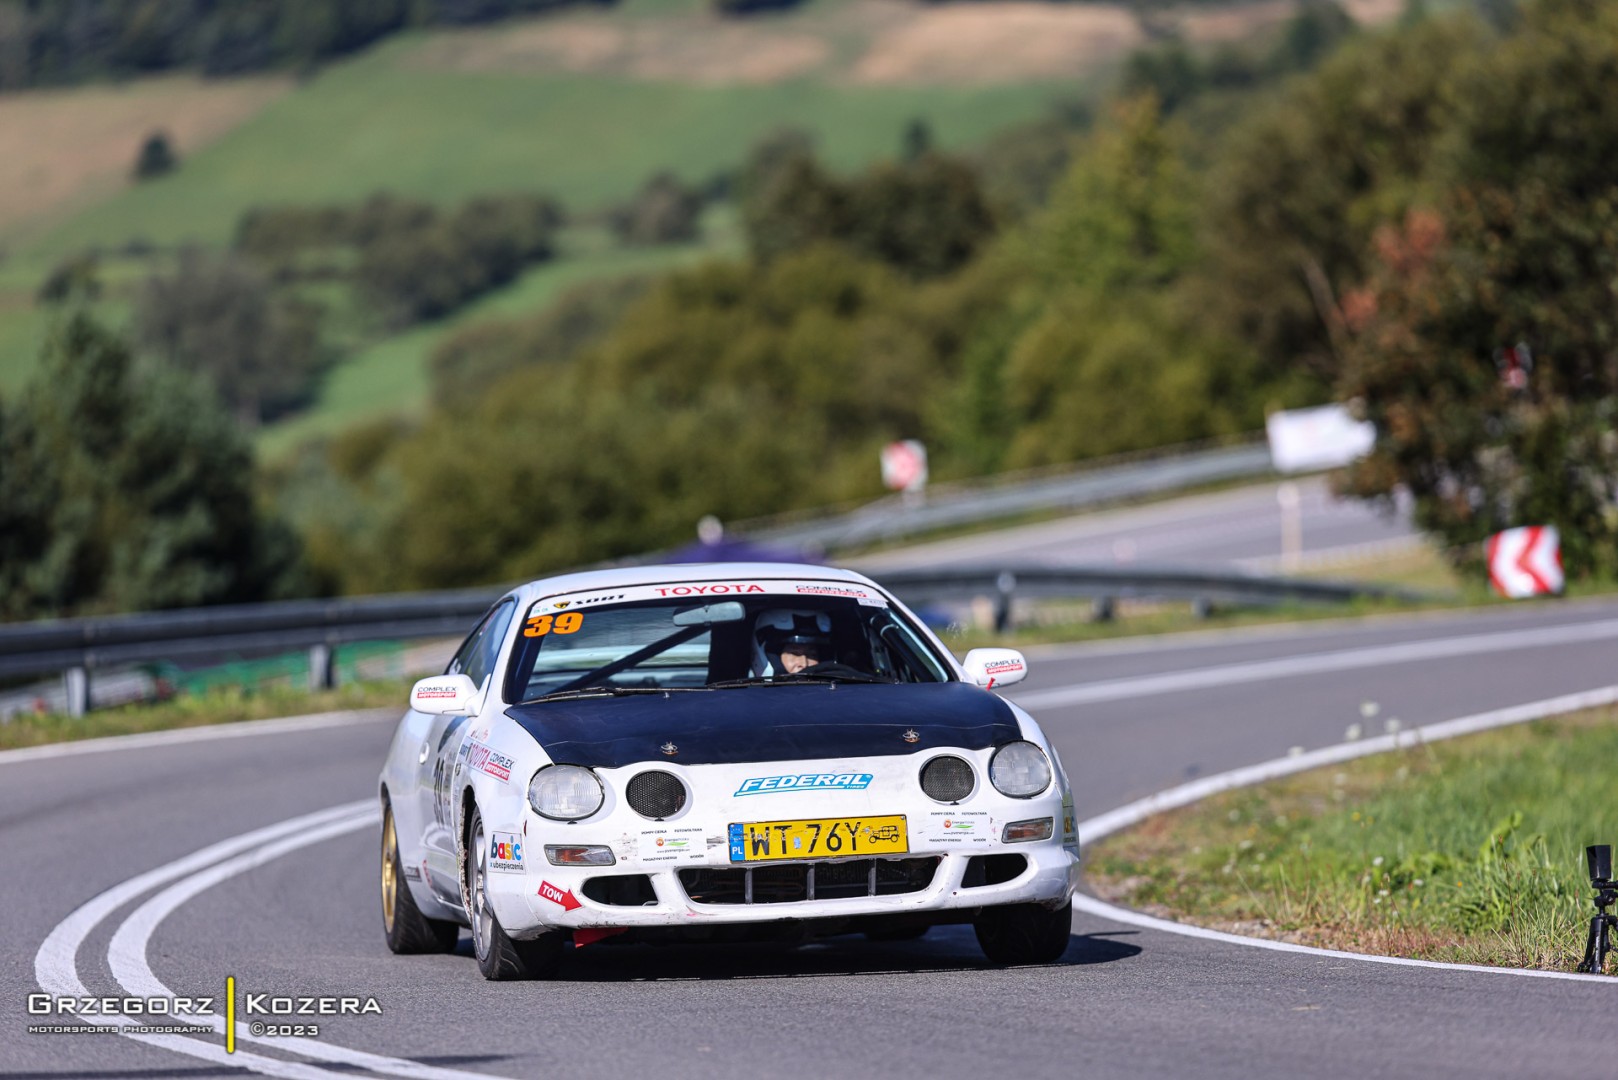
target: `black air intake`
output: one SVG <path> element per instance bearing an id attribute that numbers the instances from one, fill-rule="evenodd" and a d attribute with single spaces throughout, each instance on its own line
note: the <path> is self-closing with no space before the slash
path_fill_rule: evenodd
<path id="1" fill-rule="evenodd" d="M 687 793 L 683 783 L 671 773 L 660 771 L 648 771 L 636 775 L 627 783 L 626 798 L 631 808 L 643 816 L 654 819 L 665 819 L 679 812 L 686 803 Z"/>

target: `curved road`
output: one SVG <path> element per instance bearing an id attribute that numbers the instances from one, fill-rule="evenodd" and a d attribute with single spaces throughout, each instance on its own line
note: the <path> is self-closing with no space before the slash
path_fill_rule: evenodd
<path id="1" fill-rule="evenodd" d="M 906 546 L 850 560 L 857 569 L 878 576 L 885 570 L 1010 561 L 1046 564 L 1234 566 L 1261 572 L 1281 571 L 1281 512 L 1274 482 L 1070 516 L 1050 521 Z M 1402 501 L 1387 515 L 1370 503 L 1333 497 L 1325 477 L 1308 477 L 1293 482 L 1299 498 L 1300 550 L 1295 568 L 1328 567 L 1415 547 L 1420 541 L 1410 520 L 1409 506 Z"/>
<path id="2" fill-rule="evenodd" d="M 383 1015 L 323 1018 L 319 1060 L 246 1045 L 264 1070 L 289 1077 L 488 1074 L 511 1077 L 917 1076 L 1490 1077 L 1593 1075 L 1610 1067 L 1605 1039 L 1618 985 L 1370 964 L 1203 941 L 1079 915 L 1062 964 L 999 971 L 985 966 L 967 929 L 939 929 L 922 942 L 880 946 L 853 939 L 798 949 L 591 946 L 572 955 L 557 982 L 486 984 L 467 954 L 395 958 L 383 947 L 377 914 L 374 827 L 367 824 L 237 872 L 221 855 L 195 868 L 222 878 L 157 921 L 143 959 L 178 994 L 221 994 L 227 974 L 251 992 L 375 995 Z M 1263 629 L 1034 651 L 1033 677 L 1018 690 L 1062 748 L 1083 818 L 1197 776 L 1341 741 L 1367 700 L 1407 727 L 1612 683 L 1618 644 L 1618 601 L 1600 601 Z M 8 1077 L 239 1077 L 242 1054 L 227 1065 L 110 1035 L 29 1035 L 25 1007 L 41 942 L 77 907 L 103 890 L 218 841 L 310 812 L 370 797 L 395 712 L 342 726 L 0 763 L 0 906 L 5 912 L 1 1065 Z M 140 921 L 146 888 L 93 927 L 78 954 L 77 976 L 94 995 L 116 991 L 108 954 Z M 329 1060 L 343 1047 L 387 1056 L 357 1065 Z M 126 984 L 142 953 L 119 957 Z"/>

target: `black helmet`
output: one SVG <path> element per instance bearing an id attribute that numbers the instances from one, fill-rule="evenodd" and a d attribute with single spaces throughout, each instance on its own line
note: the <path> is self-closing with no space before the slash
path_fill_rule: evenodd
<path id="1" fill-rule="evenodd" d="M 831 624 L 829 616 L 823 612 L 779 609 L 761 613 L 756 623 L 757 637 L 769 652 L 780 653 L 786 645 L 815 646 L 824 653 L 829 651 Z"/>

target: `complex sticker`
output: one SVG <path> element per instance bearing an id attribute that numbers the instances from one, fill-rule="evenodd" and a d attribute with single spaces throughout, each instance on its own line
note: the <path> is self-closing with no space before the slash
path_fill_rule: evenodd
<path id="1" fill-rule="evenodd" d="M 886 607 L 886 600 L 872 594 L 869 590 L 855 586 L 848 586 L 824 584 L 800 584 L 795 587 L 795 593 L 802 595 L 819 595 L 852 598 L 862 605 Z"/>
<path id="2" fill-rule="evenodd" d="M 482 743 L 473 742 L 467 752 L 467 764 L 472 768 L 504 782 L 509 782 L 511 769 L 515 763 L 512 757 L 502 754 Z"/>

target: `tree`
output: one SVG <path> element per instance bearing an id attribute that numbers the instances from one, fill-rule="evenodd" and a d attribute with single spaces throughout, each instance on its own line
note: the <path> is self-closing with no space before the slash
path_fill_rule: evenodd
<path id="1" fill-rule="evenodd" d="M 1053 286 L 1076 286 L 1101 291 L 1160 286 L 1180 276 L 1196 258 L 1193 180 L 1184 162 L 1178 130 L 1164 122 L 1158 102 L 1150 96 L 1119 102 L 1104 125 L 1095 133 L 1053 193 L 1045 214 L 1034 228 L 1033 259 Z"/>
<path id="2" fill-rule="evenodd" d="M 102 292 L 99 272 L 100 268 L 98 257 L 92 253 L 82 253 L 65 258 L 53 268 L 42 283 L 35 296 L 40 304 L 59 304 L 78 299 L 92 301 L 98 298 Z"/>
<path id="3" fill-rule="evenodd" d="M 1335 378 L 1344 344 L 1338 306 L 1341 292 L 1364 278 L 1371 237 L 1377 226 L 1435 194 L 1432 173 L 1441 138 L 1454 120 L 1457 72 L 1481 45 L 1482 29 L 1470 19 L 1433 19 L 1393 34 L 1360 36 L 1329 57 L 1315 73 L 1287 86 L 1273 102 L 1260 105 L 1226 136 L 1209 174 L 1201 216 L 1208 239 L 1208 259 L 1200 280 L 1208 320 L 1252 344 L 1271 369 L 1281 374 L 1303 365 L 1325 380 Z"/>
<path id="4" fill-rule="evenodd" d="M 503 377 L 524 368 L 546 366 L 557 370 L 574 361 L 585 349 L 606 337 L 628 309 L 649 291 L 652 282 L 643 276 L 588 282 L 571 288 L 537 316 L 476 322 L 451 334 L 434 349 L 429 361 L 435 407 L 448 411 L 466 409 L 476 404 Z"/>
<path id="5" fill-rule="evenodd" d="M 845 239 L 856 250 L 922 279 L 954 272 L 970 260 L 995 232 L 996 222 L 973 170 L 961 160 L 930 152 L 905 165 L 876 167 L 850 186 L 851 219 Z"/>
<path id="6" fill-rule="evenodd" d="M 901 142 L 901 160 L 907 164 L 916 162 L 934 150 L 935 140 L 931 126 L 925 118 L 919 117 L 913 119 L 906 125 Z"/>
<path id="7" fill-rule="evenodd" d="M 763 261 L 830 242 L 842 243 L 863 255 L 879 259 L 919 279 L 953 272 L 969 260 L 995 232 L 994 216 L 973 169 L 962 160 L 932 152 L 906 164 L 881 164 L 845 182 L 827 173 L 803 146 L 771 149 L 771 158 L 744 171 L 743 217 L 754 256 Z"/>
<path id="8" fill-rule="evenodd" d="M 296 587 L 296 548 L 286 530 L 259 517 L 252 488 L 253 462 L 248 445 L 199 384 L 174 370 L 137 374 L 128 347 L 80 312 L 59 327 L 48 342 L 38 375 L 15 405 L 0 412 L 0 616 L 18 618 L 266 599 Z"/>
<path id="9" fill-rule="evenodd" d="M 133 176 L 138 181 L 154 179 L 167 174 L 177 167 L 178 159 L 165 132 L 157 131 L 147 136 L 142 145 L 133 168 Z"/>
<path id="10" fill-rule="evenodd" d="M 1434 209 L 1419 209 L 1377 232 L 1367 283 L 1344 300 L 1351 337 L 1340 392 L 1359 399 L 1378 432 L 1375 448 L 1347 477 L 1356 494 L 1386 498 L 1401 484 L 1414 495 L 1417 522 L 1447 539 L 1457 562 L 1477 566 L 1485 536 L 1513 525 L 1554 524 L 1561 530 L 1565 563 L 1573 576 L 1618 574 L 1618 445 L 1611 435 L 1618 420 L 1618 185 L 1609 166 L 1618 150 L 1618 111 L 1608 91 L 1618 73 L 1618 10 L 1593 0 L 1543 0 L 1526 8 L 1518 32 L 1474 56 L 1460 79 L 1457 117 L 1443 164 L 1451 184 Z M 1502 359 L 1521 342 L 1532 356 L 1532 369 Z"/>
<path id="11" fill-rule="evenodd" d="M 135 325 L 141 345 L 182 370 L 208 379 L 240 422 L 251 426 L 302 401 L 321 365 L 317 312 L 308 305 L 274 294 L 262 273 L 236 256 L 210 254 L 193 248 L 182 251 L 174 274 L 149 277 L 137 301 Z"/>
<path id="12" fill-rule="evenodd" d="M 646 245 L 692 241 L 697 237 L 704 200 L 699 192 L 684 185 L 672 173 L 665 171 L 652 176 L 631 200 L 614 209 L 610 215 L 610 224 L 620 240 L 627 244 Z"/>

